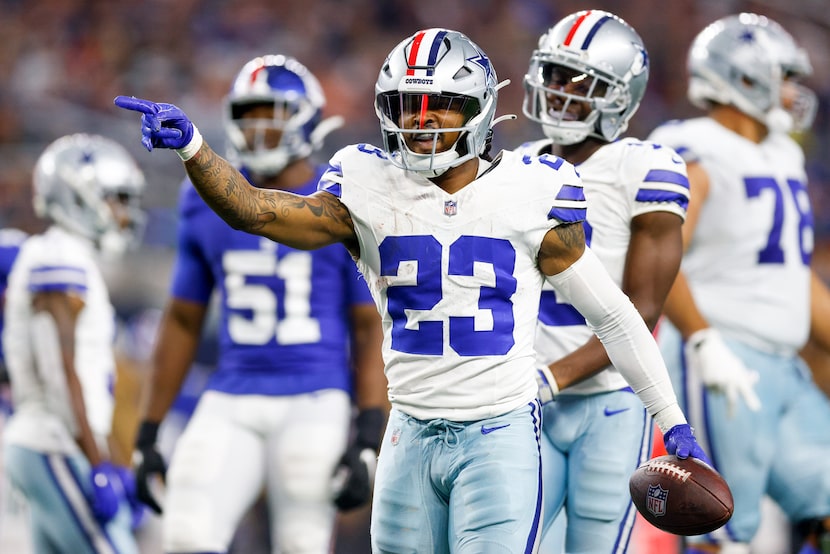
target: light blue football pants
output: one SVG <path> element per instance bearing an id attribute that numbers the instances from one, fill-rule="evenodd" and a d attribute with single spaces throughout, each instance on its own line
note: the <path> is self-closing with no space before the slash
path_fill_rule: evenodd
<path id="1" fill-rule="evenodd" d="M 130 529 L 131 522 L 130 509 L 125 501 L 114 519 L 103 528 L 93 516 L 87 498 L 90 494 L 90 466 L 85 457 L 44 453 L 13 445 L 7 445 L 4 450 L 6 471 L 12 485 L 23 494 L 29 506 L 33 546 L 37 554 L 137 554 L 138 550 Z"/>
<path id="2" fill-rule="evenodd" d="M 376 476 L 371 525 L 372 547 L 373 553 L 420 554 L 515 554 L 536 552 L 541 518 L 540 406 L 535 402 L 494 418 L 470 422 L 454 422 L 441 419 L 428 421 L 417 420 L 394 408 L 391 412 L 382 444 Z"/>
<path id="3" fill-rule="evenodd" d="M 551 554 L 563 552 L 604 554 L 626 552 L 637 513 L 631 502 L 628 482 L 633 470 L 650 457 L 653 431 L 652 421 L 639 398 L 629 388 L 618 391 L 585 396 L 562 394 L 543 408 L 542 456 L 544 491 L 544 528 L 541 554 Z M 557 517 L 565 517 L 565 525 L 553 524 Z"/>
<path id="4" fill-rule="evenodd" d="M 758 372 L 759 378 L 755 390 L 762 404 L 760 411 L 752 413 L 741 400 L 737 408 L 730 411 L 724 394 L 707 390 L 696 376 L 687 371 L 679 333 L 668 325 L 661 325 L 660 344 L 679 397 L 683 398 L 688 419 L 695 429 L 697 438 L 729 485 L 733 494 L 735 508 L 731 521 L 707 538 L 720 541 L 750 542 L 761 522 L 761 499 L 766 493 L 779 505 L 793 522 L 830 515 L 830 402 L 812 380 L 809 369 L 800 358 L 767 353 L 724 336 L 725 342 L 747 367 Z"/>

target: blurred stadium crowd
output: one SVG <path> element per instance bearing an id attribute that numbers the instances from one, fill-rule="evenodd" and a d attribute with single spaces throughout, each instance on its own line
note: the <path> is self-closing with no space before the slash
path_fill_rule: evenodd
<path id="1" fill-rule="evenodd" d="M 396 42 L 421 27 L 443 26 L 462 30 L 489 52 L 500 79 L 510 79 L 513 83 L 501 91 L 500 113 L 521 113 L 522 78 L 537 37 L 553 22 L 569 12 L 590 7 L 613 10 L 634 26 L 643 38 L 651 56 L 651 76 L 645 101 L 629 132 L 643 137 L 662 120 L 695 114 L 685 98 L 684 64 L 690 39 L 707 23 L 730 12 L 757 11 L 783 23 L 809 52 L 815 71 L 809 84 L 821 97 L 820 111 L 811 135 L 803 137 L 809 167 L 819 240 L 826 242 L 830 236 L 830 99 L 830 19 L 824 0 L 679 0 L 657 4 L 650 0 L 597 0 L 589 5 L 579 0 L 362 0 L 247 0 L 227 3 L 220 0 L 147 0 L 131 3 L 96 0 L 0 0 L 0 80 L 0 227 L 13 226 L 29 231 L 37 230 L 30 203 L 30 173 L 36 156 L 55 136 L 78 131 L 97 132 L 121 141 L 134 153 L 148 176 L 147 208 L 153 213 L 145 243 L 165 247 L 173 245 L 176 192 L 182 173 L 175 156 L 150 156 L 143 152 L 130 121 L 111 102 L 118 93 L 176 103 L 195 119 L 211 144 L 222 146 L 222 100 L 239 65 L 255 55 L 280 52 L 298 57 L 320 78 L 328 98 L 328 113 L 344 115 L 347 124 L 327 141 L 328 154 L 347 143 L 380 141 L 372 100 L 377 68 Z M 534 130 L 522 117 L 496 127 L 495 148 L 515 146 L 533 135 Z"/>

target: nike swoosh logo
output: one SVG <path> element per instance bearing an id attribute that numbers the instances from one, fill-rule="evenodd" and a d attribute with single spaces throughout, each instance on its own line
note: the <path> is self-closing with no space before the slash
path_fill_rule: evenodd
<path id="1" fill-rule="evenodd" d="M 497 430 L 505 428 L 510 426 L 510 424 L 505 424 L 505 425 L 490 427 L 486 427 L 482 424 L 481 431 L 482 435 L 485 435 Z"/>
<path id="2" fill-rule="evenodd" d="M 629 410 L 631 408 L 625 408 L 613 410 L 608 408 L 609 407 L 605 407 L 604 411 L 604 415 L 607 416 L 612 416 Z"/>

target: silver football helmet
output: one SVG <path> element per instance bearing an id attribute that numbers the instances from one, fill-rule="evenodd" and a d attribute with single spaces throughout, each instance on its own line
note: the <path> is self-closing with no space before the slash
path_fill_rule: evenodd
<path id="1" fill-rule="evenodd" d="M 764 16 L 751 13 L 742 13 L 723 18 L 712 23 L 696 36 L 689 51 L 687 65 L 689 76 L 688 97 L 693 104 L 705 110 L 711 102 L 727 105 L 732 105 L 744 113 L 773 129 L 784 131 L 804 131 L 811 125 L 816 112 L 817 100 L 814 92 L 790 80 L 811 75 L 812 67 L 805 51 L 796 44 L 792 36 L 777 23 Z M 785 86 L 792 96 L 784 105 L 782 98 Z"/>
<path id="2" fill-rule="evenodd" d="M 33 178 L 33 204 L 37 216 L 47 219 L 73 233 L 87 238 L 109 254 L 117 254 L 136 244 L 146 218 L 139 205 L 145 182 L 143 174 L 130 154 L 118 143 L 103 136 L 79 133 L 59 138 L 47 147 L 36 162 Z M 120 221 L 122 215 L 116 215 L 107 201 L 118 201 L 127 221 Z"/>
<path id="3" fill-rule="evenodd" d="M 390 159 L 396 166 L 419 173 L 429 178 L 439 176 L 447 170 L 484 153 L 490 139 L 492 126 L 503 118 L 495 119 L 498 89 L 506 83 L 499 84 L 494 68 L 485 53 L 465 35 L 453 30 L 435 28 L 420 31 L 399 43 L 390 53 L 381 67 L 375 88 L 375 110 L 380 122 L 384 147 Z M 426 111 L 454 111 L 463 115 L 461 125 L 450 128 L 421 128 Z M 432 151 L 428 153 L 416 153 L 408 147 L 405 140 L 407 135 L 424 137 L 432 143 Z M 449 150 L 437 151 L 438 136 L 445 133 L 461 133 Z M 403 120 L 406 115 L 411 115 L 409 124 Z"/>
<path id="4" fill-rule="evenodd" d="M 537 49 L 532 53 L 528 71 L 524 78 L 525 93 L 522 112 L 531 120 L 541 124 L 545 135 L 559 144 L 575 144 L 591 136 L 611 142 L 627 129 L 629 121 L 636 111 L 645 93 L 649 72 L 648 55 L 642 40 L 633 28 L 617 16 L 601 10 L 588 10 L 574 13 L 564 18 L 540 37 Z M 588 103 L 588 114 L 580 117 L 576 114 L 578 103 Z"/>
<path id="5" fill-rule="evenodd" d="M 229 146 L 228 158 L 257 174 L 277 175 L 291 162 L 306 157 L 322 146 L 324 137 L 343 123 L 343 119 L 338 116 L 322 119 L 322 111 L 325 105 L 325 97 L 319 82 L 307 68 L 294 58 L 281 55 L 267 55 L 253 59 L 246 63 L 237 75 L 225 100 L 225 125 Z M 259 103 L 274 106 L 273 118 L 265 119 L 241 118 L 246 109 Z M 267 129 L 275 129 L 281 132 L 279 144 L 274 147 L 266 145 L 265 138 Z M 253 146 L 246 141 L 245 131 L 249 128 L 254 129 Z"/>

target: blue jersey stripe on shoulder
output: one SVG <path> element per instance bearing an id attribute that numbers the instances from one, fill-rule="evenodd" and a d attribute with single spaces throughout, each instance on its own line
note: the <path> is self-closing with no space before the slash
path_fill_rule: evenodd
<path id="1" fill-rule="evenodd" d="M 556 197 L 557 200 L 570 201 L 584 201 L 585 199 L 584 191 L 583 187 L 565 184 L 561 188 Z"/>
<path id="2" fill-rule="evenodd" d="M 342 167 L 340 164 L 329 164 L 322 176 L 320 178 L 316 190 L 328 192 L 339 198 L 342 196 L 342 188 L 340 183 L 334 179 L 342 178 L 343 174 Z"/>
<path id="3" fill-rule="evenodd" d="M 65 291 L 80 291 L 82 292 L 87 290 L 86 277 L 86 273 L 82 268 L 66 266 L 44 266 L 35 268 L 30 271 L 28 288 L 30 292 Z"/>
<path id="4" fill-rule="evenodd" d="M 317 191 L 323 191 L 328 192 L 332 194 L 338 198 L 341 198 L 342 194 L 342 188 L 340 183 L 329 181 L 324 178 L 322 178 L 318 184 Z"/>
<path id="5" fill-rule="evenodd" d="M 689 184 L 688 177 L 684 174 L 669 170 L 659 169 L 654 169 L 649 171 L 644 180 L 644 182 L 662 182 L 681 186 L 689 190 Z"/>
<path id="6" fill-rule="evenodd" d="M 555 219 L 563 223 L 574 223 L 584 221 L 586 217 L 587 210 L 585 207 L 579 208 L 567 208 L 558 206 L 551 209 L 548 214 L 548 219 Z"/>
<path id="7" fill-rule="evenodd" d="M 635 199 L 639 202 L 664 203 L 674 203 L 676 204 L 685 210 L 687 209 L 689 200 L 688 195 L 675 191 L 651 189 L 640 189 L 637 194 Z"/>

